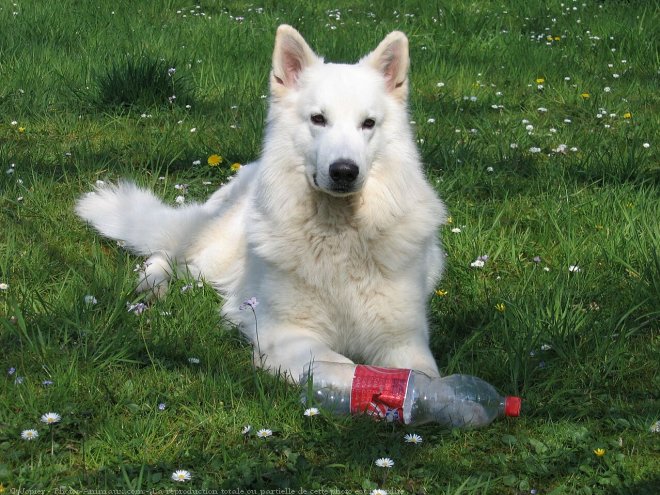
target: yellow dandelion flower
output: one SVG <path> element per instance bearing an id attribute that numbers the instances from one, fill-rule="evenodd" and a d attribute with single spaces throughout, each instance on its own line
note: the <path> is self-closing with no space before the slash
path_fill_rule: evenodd
<path id="1" fill-rule="evenodd" d="M 546 37 L 547 41 L 553 41 L 553 37 L 550 35 L 549 35 Z"/>
<path id="2" fill-rule="evenodd" d="M 446 224 L 448 224 L 448 225 L 453 223 L 453 219 L 450 215 L 446 220 Z"/>
<path id="3" fill-rule="evenodd" d="M 443 297 L 447 295 L 448 293 L 448 291 L 447 290 L 439 289 L 435 291 L 435 294 L 440 297 Z"/>
<path id="4" fill-rule="evenodd" d="M 623 118 L 626 119 L 630 119 L 632 118 L 632 114 L 631 112 L 627 112 L 623 114 Z"/>
<path id="5" fill-rule="evenodd" d="M 543 84 L 545 81 L 545 79 L 543 78 L 537 78 L 536 81 L 537 84 Z"/>
<path id="6" fill-rule="evenodd" d="M 26 129 L 24 128 L 26 127 L 18 127 L 18 129 L 17 129 L 19 133 L 24 133 Z"/>
<path id="7" fill-rule="evenodd" d="M 503 313 L 506 309 L 506 307 L 504 303 L 499 303 L 495 305 L 495 309 L 499 312 Z"/>
<path id="8" fill-rule="evenodd" d="M 584 99 L 588 99 L 590 98 L 590 94 L 587 92 L 583 92 L 581 95 L 582 98 Z"/>
<path id="9" fill-rule="evenodd" d="M 239 170 L 241 168 L 241 164 L 239 163 L 233 163 L 230 167 L 231 171 L 235 172 Z"/>
<path id="10" fill-rule="evenodd" d="M 602 448 L 598 448 L 593 451 L 596 456 L 598 457 L 602 457 L 606 454 L 606 450 Z"/>
<path id="11" fill-rule="evenodd" d="M 214 167 L 219 165 L 223 160 L 223 159 L 220 155 L 216 154 L 211 154 L 208 158 L 207 162 L 209 166 Z"/>
<path id="12" fill-rule="evenodd" d="M 559 41 L 561 40 L 561 36 L 555 36 L 554 39 L 554 41 Z"/>

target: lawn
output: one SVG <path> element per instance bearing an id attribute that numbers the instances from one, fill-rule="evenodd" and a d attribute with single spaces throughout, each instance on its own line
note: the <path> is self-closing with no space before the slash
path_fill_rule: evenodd
<path id="1" fill-rule="evenodd" d="M 660 492 L 660 339 L 660 154 L 660 9 L 653 1 L 504 0 L 377 2 L 251 2 L 115 0 L 45 2 L 18 0 L 0 3 L 0 491 L 11 493 L 83 493 L 89 489 L 166 493 L 175 489 L 233 493 L 400 494 L 654 494 Z M 220 298 L 208 285 L 178 279 L 165 299 L 150 303 L 134 293 L 134 268 L 143 261 L 97 235 L 73 215 L 73 201 L 100 180 L 108 182 L 126 177 L 154 189 L 170 203 L 202 200 L 233 174 L 235 168 L 259 155 L 266 111 L 270 62 L 275 29 L 282 22 L 295 26 L 327 61 L 355 62 L 397 28 L 409 35 L 412 61 L 410 113 L 428 176 L 447 205 L 452 217 L 439 233 L 447 253 L 447 271 L 429 301 L 433 351 L 444 374 L 471 373 L 524 400 L 521 418 L 500 420 L 481 430 L 445 430 L 432 425 L 404 426 L 326 414 L 306 418 L 298 389 L 251 367 L 251 347 L 219 315 Z M 191 479 L 177 484 L 170 477 L 178 469 L 190 471 Z M 392 468 L 379 468 L 374 461 L 385 456 L 395 462 Z M 403 442 L 407 432 L 422 436 L 421 445 Z M 57 412 L 59 421 L 47 425 L 42 415 Z"/>

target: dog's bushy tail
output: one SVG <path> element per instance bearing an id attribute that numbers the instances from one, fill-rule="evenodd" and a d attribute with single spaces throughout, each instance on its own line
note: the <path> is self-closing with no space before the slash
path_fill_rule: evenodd
<path id="1" fill-rule="evenodd" d="M 115 185 L 104 185 L 91 192 L 84 195 L 76 202 L 75 209 L 76 214 L 89 223 L 104 236 L 123 242 L 126 248 L 137 254 L 149 256 L 155 253 L 162 253 L 175 259 L 194 235 L 200 224 L 209 217 L 202 204 L 191 204 L 179 207 L 173 207 L 165 204 L 150 192 L 128 182 L 121 182 Z"/>

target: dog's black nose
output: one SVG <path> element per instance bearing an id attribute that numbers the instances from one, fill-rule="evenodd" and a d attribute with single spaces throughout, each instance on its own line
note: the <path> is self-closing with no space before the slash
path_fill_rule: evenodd
<path id="1" fill-rule="evenodd" d="M 355 181 L 359 174 L 359 168 L 355 162 L 351 160 L 343 160 L 338 160 L 332 163 L 329 168 L 329 174 L 331 179 L 337 183 L 344 184 L 349 184 Z"/>

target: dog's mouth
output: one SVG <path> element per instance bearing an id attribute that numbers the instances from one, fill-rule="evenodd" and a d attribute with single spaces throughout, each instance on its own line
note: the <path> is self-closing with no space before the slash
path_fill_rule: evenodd
<path id="1" fill-rule="evenodd" d="M 323 187 L 319 185 L 316 174 L 313 175 L 313 182 L 315 189 L 321 192 L 337 197 L 342 197 L 349 196 L 358 192 L 359 188 L 354 186 L 356 185 L 352 183 L 348 184 L 339 182 L 333 182 L 329 188 Z"/>

